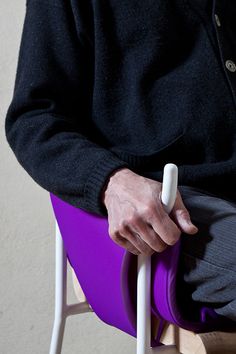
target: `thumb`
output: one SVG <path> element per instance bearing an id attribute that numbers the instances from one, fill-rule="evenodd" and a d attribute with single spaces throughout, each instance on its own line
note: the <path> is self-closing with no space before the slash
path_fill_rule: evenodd
<path id="1" fill-rule="evenodd" d="M 171 212 L 171 214 L 178 227 L 180 228 L 182 232 L 190 234 L 196 234 L 198 231 L 198 227 L 192 223 L 189 212 L 186 208 L 182 200 L 181 195 L 176 201 L 176 202 Z"/>

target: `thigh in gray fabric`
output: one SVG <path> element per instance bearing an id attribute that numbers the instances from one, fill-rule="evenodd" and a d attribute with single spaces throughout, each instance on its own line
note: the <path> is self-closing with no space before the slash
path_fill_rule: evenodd
<path id="1" fill-rule="evenodd" d="M 190 214 L 192 222 L 199 228 L 198 234 L 192 235 L 182 232 L 181 239 L 181 248 L 179 264 L 181 287 L 178 291 L 181 291 L 183 300 L 188 295 L 198 304 L 203 303 L 212 308 L 218 313 L 231 319 L 236 321 L 236 203 L 231 202 L 212 195 L 193 187 L 185 186 L 178 186 L 179 190 L 181 194 L 183 201 Z"/>

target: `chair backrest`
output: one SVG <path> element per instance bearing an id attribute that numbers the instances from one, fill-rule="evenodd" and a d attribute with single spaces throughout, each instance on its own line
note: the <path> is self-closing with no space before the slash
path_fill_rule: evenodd
<path id="1" fill-rule="evenodd" d="M 50 193 L 51 202 L 63 240 L 69 262 L 74 270 L 87 299 L 97 316 L 103 321 L 135 337 L 137 336 L 136 326 L 137 284 L 137 257 L 112 241 L 108 233 L 108 221 L 106 217 L 102 217 L 73 206 L 54 195 Z M 195 308 L 193 302 L 193 316 L 187 319 L 183 315 L 180 304 L 176 300 L 176 280 L 177 268 L 181 243 L 181 238 L 174 246 L 167 248 L 163 253 L 153 253 L 152 258 L 152 276 L 151 280 L 152 292 L 152 310 L 155 315 L 183 328 L 197 332 L 205 332 L 219 329 L 231 328 L 235 323 L 215 313 L 212 309 L 207 307 Z M 152 346 L 156 345 L 155 339 L 152 338 Z"/>

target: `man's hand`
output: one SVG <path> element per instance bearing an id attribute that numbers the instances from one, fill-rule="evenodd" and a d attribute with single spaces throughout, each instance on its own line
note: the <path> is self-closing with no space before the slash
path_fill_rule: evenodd
<path id="1" fill-rule="evenodd" d="M 182 232 L 195 234 L 199 229 L 191 223 L 189 213 L 183 203 L 179 190 L 178 189 L 175 203 L 169 215 L 165 211 L 159 197 L 162 187 L 162 183 L 139 175 L 135 173 L 127 168 L 121 168 L 111 175 L 105 188 L 103 193 L 102 200 L 107 209 L 108 215 L 109 228 L 108 232 L 113 241 L 136 255 L 142 253 L 148 255 L 158 252 L 164 251 L 168 245 L 174 245 L 178 240 Z"/>

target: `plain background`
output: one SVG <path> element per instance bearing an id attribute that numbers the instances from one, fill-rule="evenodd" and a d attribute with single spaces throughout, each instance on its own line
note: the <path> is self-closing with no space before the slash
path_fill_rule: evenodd
<path id="1" fill-rule="evenodd" d="M 20 41 L 25 12 L 26 0 L 0 0 L 0 113 L 1 117 L 0 144 L 0 234 L 1 238 L 0 259 L 1 284 L 0 289 L 0 353 L 5 354 L 47 354 L 49 350 L 54 314 L 54 253 L 55 249 L 54 218 L 48 192 L 35 183 L 18 162 L 6 140 L 4 124 L 6 112 L 12 97 Z M 70 317 L 67 321 L 63 345 L 62 354 L 90 354 L 95 353 L 108 354 L 135 353 L 136 343 L 135 338 L 103 322 L 93 312 Z M 76 301 L 71 280 L 71 272 L 68 272 L 68 281 L 69 303 Z"/>

